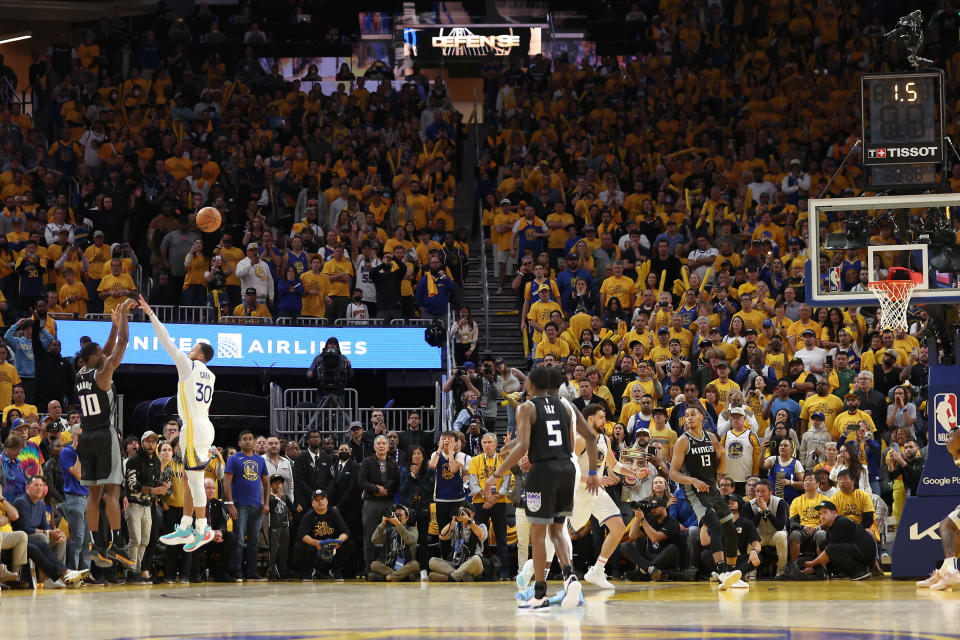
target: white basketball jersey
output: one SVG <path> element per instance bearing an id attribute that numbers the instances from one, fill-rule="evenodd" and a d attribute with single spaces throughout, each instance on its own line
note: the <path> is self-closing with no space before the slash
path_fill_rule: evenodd
<path id="1" fill-rule="evenodd" d="M 754 445 L 751 439 L 753 432 L 748 428 L 738 435 L 731 429 L 725 433 L 723 439 L 727 459 L 724 473 L 736 482 L 744 482 L 753 474 Z"/>
<path id="2" fill-rule="evenodd" d="M 209 412 L 215 381 L 215 376 L 202 361 L 192 360 L 192 368 L 189 376 L 179 382 L 177 398 L 178 410 L 183 420 L 209 422 Z"/>
<path id="3" fill-rule="evenodd" d="M 598 460 L 591 464 L 587 457 L 587 449 L 585 447 L 583 452 L 579 455 L 577 461 L 583 475 L 586 475 L 592 469 L 596 469 L 599 476 L 603 476 L 605 472 L 605 460 L 607 449 L 607 441 L 605 435 L 601 433 L 597 435 L 597 450 Z"/>

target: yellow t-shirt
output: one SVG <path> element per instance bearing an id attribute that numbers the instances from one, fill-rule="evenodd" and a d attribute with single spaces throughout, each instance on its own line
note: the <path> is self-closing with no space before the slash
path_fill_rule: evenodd
<path id="1" fill-rule="evenodd" d="M 863 410 L 858 409 L 856 413 L 852 415 L 845 410 L 838 414 L 834 420 L 832 426 L 829 430 L 834 440 L 838 439 L 845 431 L 849 424 L 857 424 L 863 419 L 872 431 L 877 430 L 870 415 L 866 414 Z"/>
<path id="2" fill-rule="evenodd" d="M 82 319 L 87 311 L 87 302 L 89 295 L 85 286 L 80 281 L 75 281 L 73 285 L 65 284 L 59 288 L 58 297 L 65 313 L 76 313 L 77 317 Z M 75 300 L 68 304 L 63 304 L 68 296 L 77 296 L 75 295 L 83 296 Z"/>
<path id="3" fill-rule="evenodd" d="M 2 419 L 4 423 L 6 423 L 8 414 L 11 409 L 16 409 L 21 412 L 21 416 L 25 418 L 30 415 L 37 415 L 39 418 L 39 413 L 36 406 L 26 403 L 21 405 L 9 404 L 3 410 Z"/>
<path id="4" fill-rule="evenodd" d="M 486 453 L 482 453 L 472 458 L 469 469 L 469 473 L 476 476 L 481 488 L 485 487 L 486 481 L 496 470 L 503 460 L 502 456 L 498 453 L 491 459 L 487 458 Z M 483 489 L 471 498 L 474 504 L 481 504 L 485 502 L 485 495 Z M 497 493 L 497 498 L 494 503 L 503 503 L 507 502 L 506 496 Z M 496 490 L 499 491 L 503 478 L 499 478 L 496 483 Z"/>
<path id="5" fill-rule="evenodd" d="M 599 291 L 609 297 L 618 297 L 622 307 L 629 308 L 631 303 L 630 298 L 634 288 L 634 281 L 626 276 L 610 276 L 604 280 Z"/>
<path id="6" fill-rule="evenodd" d="M 12 386 L 21 383 L 21 379 L 13 364 L 5 362 L 0 365 L 0 406 L 6 407 L 12 404 Z M 4 422 L 6 419 L 6 410 L 4 413 Z"/>
<path id="7" fill-rule="evenodd" d="M 827 498 L 817 491 L 816 497 L 812 499 L 808 498 L 804 493 L 795 498 L 790 504 L 789 515 L 791 519 L 795 516 L 799 516 L 801 526 L 819 527 L 820 523 L 819 510 L 816 508 L 819 503 Z M 839 495 L 839 491 L 835 495 Z"/>
<path id="8" fill-rule="evenodd" d="M 739 384 L 729 378 L 726 383 L 722 383 L 719 379 L 715 379 L 710 383 L 718 390 L 718 399 L 716 408 L 718 413 L 722 411 L 726 408 L 730 393 L 736 390 L 741 390 Z"/>
<path id="9" fill-rule="evenodd" d="M 329 293 L 331 287 L 331 283 L 328 277 L 324 273 L 314 274 L 311 270 L 302 274 L 300 278 L 304 289 L 304 294 L 302 297 L 302 308 L 301 315 L 311 317 L 325 317 L 325 298 Z M 311 289 L 318 289 L 318 294 L 310 294 L 306 292 Z"/>
<path id="10" fill-rule="evenodd" d="M 240 280 L 235 274 L 237 263 L 245 257 L 244 252 L 237 247 L 233 247 L 227 248 L 221 247 L 214 252 L 222 257 L 222 265 L 225 270 L 229 269 L 231 273 L 226 279 L 225 284 L 235 286 L 240 286 Z"/>
<path id="11" fill-rule="evenodd" d="M 200 285 L 205 287 L 207 283 L 204 278 L 204 274 L 209 268 L 209 260 L 203 256 L 198 257 L 194 256 L 191 260 L 190 266 L 186 270 L 183 288 L 184 290 L 191 285 Z"/>
<path id="12" fill-rule="evenodd" d="M 345 273 L 354 276 L 354 269 L 350 260 L 345 258 L 339 261 L 332 258 L 324 264 L 322 271 L 328 277 Z M 341 282 L 330 280 L 330 296 L 350 297 L 351 282 Z"/>
<path id="13" fill-rule="evenodd" d="M 837 416 L 844 411 L 844 402 L 834 394 L 829 393 L 824 398 L 816 394 L 811 395 L 804 401 L 800 416 L 802 420 L 810 420 L 811 413 L 822 412 L 825 418 L 825 425 L 828 431 L 832 432 L 833 425 Z"/>
<path id="14" fill-rule="evenodd" d="M 630 382 L 624 390 L 622 397 L 625 398 L 632 398 L 632 390 L 634 386 L 640 386 L 643 390 L 643 394 L 649 394 L 655 401 L 659 399 L 660 396 L 656 393 L 653 379 L 648 380 L 635 380 Z"/>
<path id="15" fill-rule="evenodd" d="M 108 273 L 102 279 L 97 292 L 125 290 L 128 291 L 135 290 L 136 287 L 131 277 L 127 274 L 122 274 L 119 276 L 113 276 L 112 273 Z M 114 308 L 127 298 L 124 296 L 109 296 L 104 301 L 104 313 L 112 313 Z"/>
<path id="16" fill-rule="evenodd" d="M 543 359 L 548 354 L 553 354 L 556 359 L 559 360 L 568 356 L 570 352 L 569 346 L 565 341 L 558 339 L 555 343 L 551 343 L 546 339 L 542 339 L 537 345 L 535 352 L 535 359 Z"/>
<path id="17" fill-rule="evenodd" d="M 90 246 L 83 252 L 89 264 L 88 272 L 88 276 L 92 279 L 96 280 L 101 279 L 104 275 L 109 273 L 109 268 L 104 267 L 110 259 L 110 247 L 105 244 L 98 248 L 95 244 Z"/>
<path id="18" fill-rule="evenodd" d="M 875 511 L 872 500 L 868 494 L 860 489 L 856 489 L 849 495 L 844 494 L 840 491 L 835 492 L 830 499 L 837 508 L 839 514 L 844 516 L 861 524 L 865 513 L 874 513 Z"/>
<path id="19" fill-rule="evenodd" d="M 769 318 L 768 314 L 755 308 L 749 312 L 741 310 L 734 314 L 733 317 L 739 317 L 742 319 L 744 326 L 744 330 L 753 329 L 759 333 L 762 328 L 762 324 L 763 320 Z"/>
<path id="20" fill-rule="evenodd" d="M 549 321 L 550 315 L 553 311 L 560 311 L 562 314 L 562 308 L 558 303 L 551 300 L 544 302 L 538 300 L 531 305 L 527 315 L 527 319 L 535 322 L 544 328 Z M 541 342 L 543 338 L 543 331 L 534 330 L 533 340 L 535 344 Z"/>
<path id="21" fill-rule="evenodd" d="M 267 307 L 262 303 L 258 302 L 256 306 L 252 311 L 248 311 L 244 304 L 238 305 L 233 309 L 232 316 L 257 317 L 271 318 L 271 315 Z"/>
<path id="22" fill-rule="evenodd" d="M 651 422 L 648 428 L 650 433 L 650 438 L 651 442 L 658 441 L 663 443 L 663 454 L 666 460 L 671 459 L 672 449 L 678 438 L 676 433 L 666 422 L 662 430 L 656 428 L 655 422 Z"/>

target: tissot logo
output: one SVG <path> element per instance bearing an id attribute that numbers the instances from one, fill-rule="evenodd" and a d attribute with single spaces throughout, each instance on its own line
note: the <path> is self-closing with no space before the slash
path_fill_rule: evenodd
<path id="1" fill-rule="evenodd" d="M 918 158 L 935 157 L 938 152 L 938 147 L 934 146 L 907 146 L 903 147 L 895 147 L 867 149 L 867 159 L 875 159 Z"/>

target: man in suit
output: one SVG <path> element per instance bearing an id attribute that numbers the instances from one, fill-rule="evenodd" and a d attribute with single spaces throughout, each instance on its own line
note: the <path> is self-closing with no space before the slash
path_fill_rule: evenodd
<path id="1" fill-rule="evenodd" d="M 312 430 L 308 433 L 307 442 L 307 448 L 295 459 L 293 467 L 293 485 L 295 489 L 295 503 L 297 514 L 311 510 L 311 500 L 315 491 L 321 489 L 328 491 L 331 479 L 330 472 L 330 467 L 333 461 L 321 448 L 322 438 L 319 431 Z"/>
<path id="2" fill-rule="evenodd" d="M 356 540 L 361 540 L 363 531 L 362 524 L 362 510 L 361 493 L 358 481 L 359 464 L 353 459 L 350 444 L 344 443 L 338 448 L 336 461 L 331 465 L 330 471 L 331 477 L 330 502 L 341 515 L 347 524 L 352 538 Z M 361 570 L 362 554 L 358 553 L 353 555 L 349 564 L 343 568 L 346 575 L 358 575 Z"/>
<path id="3" fill-rule="evenodd" d="M 199 570 L 200 565 L 205 565 L 209 569 L 214 582 L 232 582 L 237 578 L 233 573 L 234 546 L 236 542 L 234 533 L 228 530 L 227 524 L 228 520 L 222 501 L 216 498 L 217 483 L 213 478 L 205 478 L 204 487 L 207 499 L 206 514 L 208 525 L 214 533 L 213 541 L 204 546 L 200 552 L 205 556 L 205 562 L 192 565 Z"/>

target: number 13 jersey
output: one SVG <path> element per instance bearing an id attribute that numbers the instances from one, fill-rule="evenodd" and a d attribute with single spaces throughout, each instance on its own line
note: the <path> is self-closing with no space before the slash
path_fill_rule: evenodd
<path id="1" fill-rule="evenodd" d="M 529 399 L 536 410 L 536 417 L 531 425 L 530 440 L 528 454 L 531 463 L 557 459 L 562 460 L 571 460 L 573 455 L 572 438 L 572 406 L 565 400 L 557 396 L 535 396 Z"/>
<path id="2" fill-rule="evenodd" d="M 689 440 L 689 448 L 684 458 L 683 467 L 683 473 L 706 483 L 712 487 L 717 484 L 716 453 L 711 441 L 709 432 L 703 431 L 703 439 L 697 439 L 690 432 L 686 432 L 682 435 Z"/>

